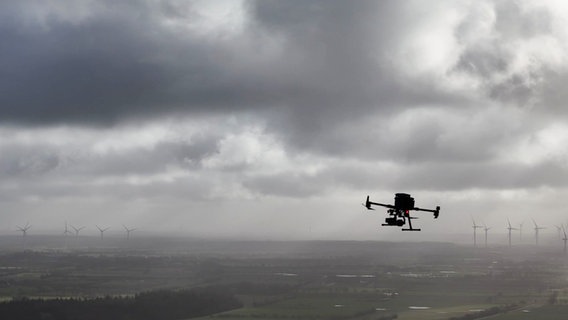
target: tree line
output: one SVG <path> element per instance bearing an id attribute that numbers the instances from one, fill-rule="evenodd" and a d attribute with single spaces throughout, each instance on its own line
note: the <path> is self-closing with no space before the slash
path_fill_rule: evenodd
<path id="1" fill-rule="evenodd" d="M 23 320 L 93 320 L 97 319 L 124 320 L 138 319 L 143 320 L 171 320 L 203 316 L 221 312 L 242 307 L 242 303 L 233 295 L 222 292 L 205 289 L 191 289 L 193 290 L 171 291 L 162 290 L 140 293 L 130 297 L 103 297 L 87 299 L 76 298 L 40 299 L 22 298 L 0 303 L 0 319 Z"/>

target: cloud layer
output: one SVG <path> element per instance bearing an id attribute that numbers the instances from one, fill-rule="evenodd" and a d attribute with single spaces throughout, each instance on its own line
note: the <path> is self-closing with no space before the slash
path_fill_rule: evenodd
<path id="1" fill-rule="evenodd" d="M 169 1 L 87 1 L 66 3 L 46 1 L 6 1 L 0 4 L 1 66 L 0 93 L 0 201 L 6 209 L 5 225 L 42 219 L 46 229 L 57 228 L 60 219 L 94 222 L 117 216 L 166 231 L 187 222 L 187 233 L 228 235 L 308 237 L 306 225 L 317 223 L 325 211 L 327 222 L 314 237 L 373 238 L 376 234 L 363 226 L 377 222 L 377 217 L 344 215 L 370 192 L 386 203 L 398 191 L 412 192 L 427 206 L 442 202 L 449 215 L 475 215 L 498 224 L 504 214 L 524 219 L 537 209 L 556 213 L 565 205 L 555 200 L 566 190 L 568 125 L 563 107 L 567 72 L 568 7 L 556 1 L 441 1 L 425 3 L 420 1 Z M 238 228 L 220 227 L 218 222 L 241 216 Z M 547 223 L 561 223 L 562 215 L 552 214 Z M 355 230 L 340 230 L 347 222 Z"/>

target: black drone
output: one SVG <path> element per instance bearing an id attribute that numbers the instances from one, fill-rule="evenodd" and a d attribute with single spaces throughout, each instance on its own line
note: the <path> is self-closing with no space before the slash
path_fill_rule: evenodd
<path id="1" fill-rule="evenodd" d="M 368 195 L 364 206 L 369 210 L 375 210 L 370 206 L 375 205 L 382 206 L 388 208 L 387 212 L 390 216 L 386 218 L 382 226 L 396 226 L 403 227 L 408 219 L 409 229 L 402 229 L 402 231 L 419 231 L 422 229 L 416 229 L 412 227 L 411 220 L 413 219 L 417 219 L 417 217 L 411 217 L 409 213 L 410 210 L 419 211 L 431 212 L 434 214 L 434 218 L 438 218 L 440 208 L 438 205 L 435 210 L 431 209 L 422 209 L 414 206 L 414 198 L 405 193 L 395 193 L 395 203 L 394 205 L 371 202 Z"/>

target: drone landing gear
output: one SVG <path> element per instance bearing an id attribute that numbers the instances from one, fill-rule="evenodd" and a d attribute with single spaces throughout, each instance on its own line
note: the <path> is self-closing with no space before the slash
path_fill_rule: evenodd
<path id="1" fill-rule="evenodd" d="M 412 226 L 411 222 L 412 218 L 410 217 L 408 217 L 408 221 L 409 227 L 408 229 L 400 229 L 403 231 L 421 231 L 421 229 L 418 229 L 412 228 Z"/>

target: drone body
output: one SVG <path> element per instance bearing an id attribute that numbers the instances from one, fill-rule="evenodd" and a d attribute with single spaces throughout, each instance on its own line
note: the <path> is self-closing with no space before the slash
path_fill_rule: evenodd
<path id="1" fill-rule="evenodd" d="M 407 220 L 409 225 L 409 229 L 402 229 L 402 231 L 420 231 L 421 229 L 412 228 L 411 219 L 418 219 L 415 217 L 411 217 L 409 212 L 412 210 L 417 211 L 422 211 L 431 212 L 434 214 L 434 218 L 438 218 L 440 208 L 438 205 L 435 210 L 433 209 L 423 209 L 413 206 L 415 205 L 414 198 L 405 193 L 395 193 L 394 205 L 372 202 L 370 201 L 368 195 L 364 205 L 368 210 L 373 210 L 372 205 L 382 206 L 388 208 L 387 212 L 389 215 L 381 226 L 397 226 L 401 227 L 405 225 Z"/>

